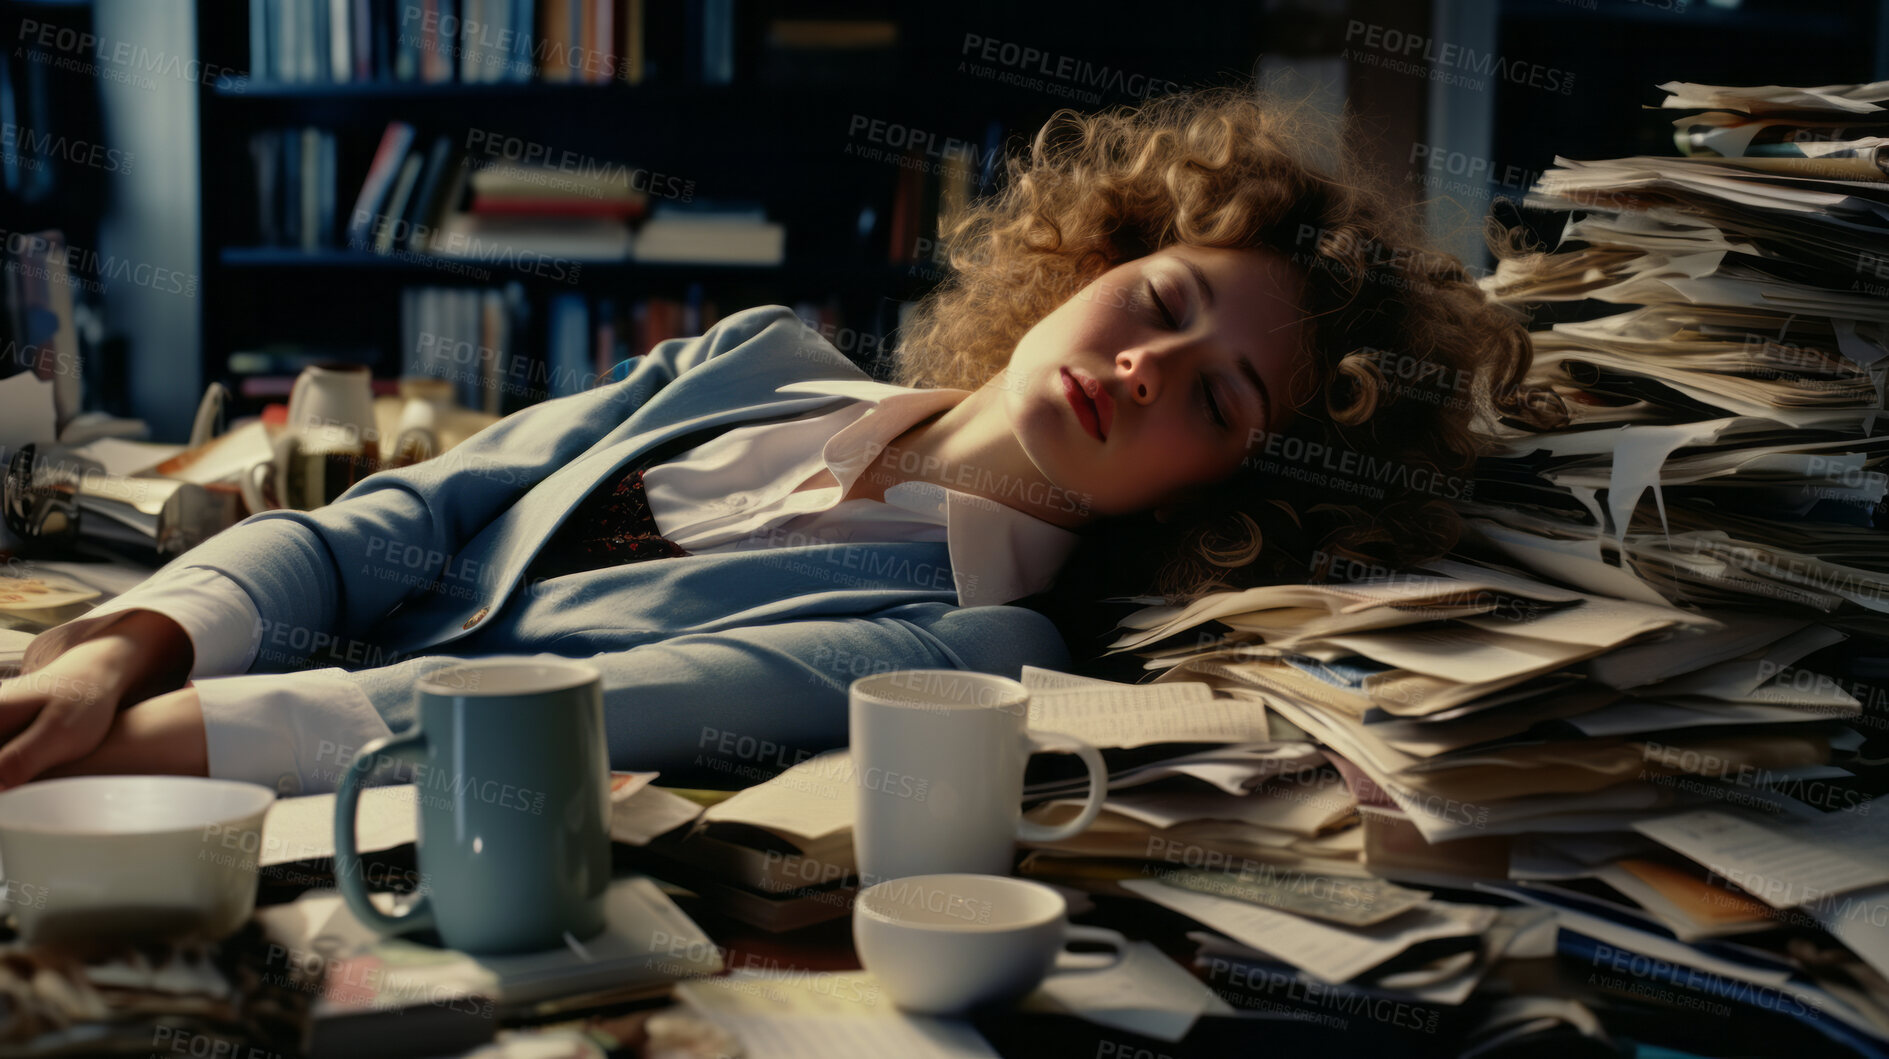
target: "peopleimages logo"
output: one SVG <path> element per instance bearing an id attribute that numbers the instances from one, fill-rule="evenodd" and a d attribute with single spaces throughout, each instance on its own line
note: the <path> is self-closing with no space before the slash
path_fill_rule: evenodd
<path id="1" fill-rule="evenodd" d="M 1298 480 L 1321 487 L 1367 494 L 1382 499 L 1385 485 L 1453 500 L 1469 500 L 1474 489 L 1471 481 L 1408 462 L 1390 459 L 1301 438 L 1254 429 L 1249 436 L 1248 449 L 1256 453 L 1242 462 L 1248 467 Z"/>
<path id="2" fill-rule="evenodd" d="M 1568 95 L 1573 91 L 1574 74 L 1538 63 L 1517 60 L 1394 28 L 1348 19 L 1344 43 L 1371 49 L 1380 55 L 1347 52 L 1348 57 L 1391 70 L 1422 76 L 1441 83 L 1463 83 L 1465 87 L 1480 89 L 1482 84 L 1466 80 L 1459 74 L 1473 74 Z M 1426 70 L 1415 67 L 1417 59 L 1432 66 Z"/>

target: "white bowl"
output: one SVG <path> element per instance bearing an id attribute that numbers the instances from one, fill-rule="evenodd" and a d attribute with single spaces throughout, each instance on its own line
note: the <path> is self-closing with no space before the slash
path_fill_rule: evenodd
<path id="1" fill-rule="evenodd" d="M 853 927 L 857 955 L 898 1007 L 910 1012 L 947 1015 L 1016 998 L 1036 987 L 1051 970 L 1066 937 L 1066 901 L 1057 891 L 1034 881 L 980 874 L 932 874 L 883 881 L 860 891 L 855 899 Z"/>
<path id="2" fill-rule="evenodd" d="M 238 930 L 254 910 L 263 818 L 276 793 L 260 784 L 174 776 L 97 776 L 40 781 L 0 793 L 0 872 L 5 900 L 25 941 L 35 944 L 189 937 L 222 938 Z"/>

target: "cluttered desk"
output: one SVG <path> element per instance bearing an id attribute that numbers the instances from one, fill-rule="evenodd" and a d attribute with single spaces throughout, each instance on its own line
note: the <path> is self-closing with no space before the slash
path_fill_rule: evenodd
<path id="1" fill-rule="evenodd" d="M 1600 298 L 1634 306 L 1617 316 L 1536 331 L 1537 368 L 1576 411 L 1568 430 L 1508 436 L 1481 471 L 1463 548 L 1418 570 L 1342 569 L 1333 583 L 1248 588 L 1130 614 L 1112 645 L 1149 678 L 1131 683 L 1028 668 L 1016 680 L 951 671 L 892 671 L 852 683 L 848 747 L 809 757 L 746 735 L 703 729 L 699 764 L 739 791 L 675 790 L 648 773 L 610 772 L 584 666 L 467 663 L 422 684 L 416 728 L 369 747 L 331 747 L 339 793 L 260 800 L 245 785 L 154 777 L 59 779 L 0 794 L 0 843 L 16 934 L 0 963 L 7 1054 L 1002 1056 L 1172 1057 L 1320 1048 L 1351 1054 L 1889 1054 L 1889 822 L 1880 811 L 1886 567 L 1877 435 L 1889 319 L 1877 294 L 1805 278 L 1884 244 L 1889 208 L 1877 143 L 1788 157 L 1723 113 L 1679 123 L 1718 157 L 1565 162 L 1538 181 L 1529 205 L 1569 212 L 1569 248 L 1524 281 L 1499 269 L 1486 286 L 1525 301 Z M 1669 107 L 1848 115 L 1889 95 L 1671 84 Z M 163 931 L 192 914 L 197 940 L 75 954 L 38 945 Z M 35 565 L 102 599 L 136 582 L 121 566 Z M 156 879 L 193 881 L 165 908 L 139 902 Z M 71 806 L 118 806 L 104 825 Z M 360 787 L 383 764 L 398 782 Z"/>

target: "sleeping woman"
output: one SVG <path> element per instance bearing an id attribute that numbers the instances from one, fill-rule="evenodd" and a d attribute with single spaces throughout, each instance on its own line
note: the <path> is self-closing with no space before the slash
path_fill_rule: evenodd
<path id="1" fill-rule="evenodd" d="M 1552 415 L 1521 383 L 1530 350 L 1522 320 L 1487 300 L 1456 259 L 1422 250 L 1421 234 L 1351 160 L 1319 157 L 1344 139 L 1301 110 L 1218 89 L 1095 114 L 1060 111 L 1009 164 L 1005 184 L 948 227 L 949 277 L 919 305 L 900 339 L 897 384 L 874 380 L 782 307 L 752 308 L 623 363 L 598 387 L 515 413 L 431 461 L 374 475 L 318 511 L 265 511 L 178 557 L 134 591 L 35 640 L 19 677 L 0 685 L 0 786 L 81 772 L 182 773 L 251 780 L 291 794 L 331 790 L 359 747 L 413 721 L 415 683 L 436 667 L 471 656 L 583 658 L 602 673 L 611 764 L 707 785 L 775 770 L 846 741 L 846 687 L 861 675 L 908 668 L 960 668 L 1015 676 L 1023 665 L 1064 668 L 1090 641 L 1044 616 L 1117 594 L 1183 597 L 1228 586 L 1326 578 L 1335 556 L 1403 566 L 1453 544 L 1452 489 L 1478 451 L 1478 418 Z"/>

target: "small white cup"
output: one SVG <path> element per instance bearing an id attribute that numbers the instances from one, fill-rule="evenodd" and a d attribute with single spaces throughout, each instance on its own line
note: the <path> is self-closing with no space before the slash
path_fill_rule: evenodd
<path id="1" fill-rule="evenodd" d="M 850 754 L 857 778 L 855 852 L 862 882 L 874 882 L 910 875 L 957 872 L 1003 875 L 1010 872 L 1018 836 L 1034 841 L 1059 841 L 1087 829 L 1099 813 L 1107 794 L 1108 772 L 1098 751 L 1078 738 L 1060 733 L 1028 730 L 1029 690 L 1015 680 L 959 670 L 902 670 L 854 680 L 849 693 Z M 1022 780 L 1031 751 L 1062 750 L 1077 754 L 1087 767 L 1090 783 L 1083 812 L 1063 826 L 1048 827 L 1021 820 Z"/>
<path id="2" fill-rule="evenodd" d="M 907 877 L 875 884 L 859 892 L 854 905 L 853 932 L 858 958 L 899 1008 L 917 1014 L 950 1015 L 1015 999 L 1032 990 L 1050 973 L 1097 971 L 1116 966 L 1124 956 L 1128 943 L 1121 933 L 1103 928 L 1068 924 L 1063 895 L 1040 883 L 998 875 L 939 874 Z M 1067 953 L 1063 947 L 1072 940 L 1112 945 L 1111 953 Z"/>

